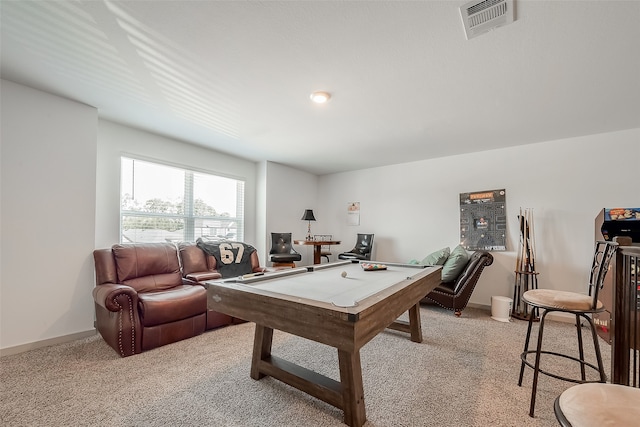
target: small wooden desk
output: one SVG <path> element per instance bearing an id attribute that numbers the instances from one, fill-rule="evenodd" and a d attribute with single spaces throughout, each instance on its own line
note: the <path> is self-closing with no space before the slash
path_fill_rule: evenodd
<path id="1" fill-rule="evenodd" d="M 341 241 L 333 240 L 323 240 L 325 241 L 319 240 L 294 240 L 294 244 L 299 245 L 314 245 L 314 264 L 321 264 L 321 247 L 325 245 L 337 245 L 341 244 Z"/>

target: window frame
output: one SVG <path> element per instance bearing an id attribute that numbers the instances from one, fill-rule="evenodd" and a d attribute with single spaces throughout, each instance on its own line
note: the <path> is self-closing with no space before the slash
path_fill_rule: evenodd
<path id="1" fill-rule="evenodd" d="M 244 241 L 245 225 L 246 188 L 247 183 L 246 178 L 216 171 L 204 169 L 186 165 L 123 152 L 119 156 L 119 184 L 118 188 L 119 198 L 119 243 L 141 243 L 145 242 L 136 239 L 132 241 L 125 239 L 123 222 L 125 217 L 178 219 L 183 221 L 182 238 L 178 241 L 194 242 L 197 237 L 204 237 L 213 240 L 223 240 L 228 236 L 206 236 L 196 232 L 198 221 L 210 221 L 235 222 L 235 236 L 232 240 Z M 159 166 L 177 169 L 184 173 L 183 186 L 186 190 L 183 194 L 183 213 L 171 213 L 149 212 L 133 210 L 123 210 L 124 193 L 122 188 L 123 182 L 123 161 L 126 159 L 134 162 L 139 161 Z M 194 210 L 195 204 L 194 193 L 195 177 L 198 174 L 236 181 L 236 216 L 196 216 Z M 165 237 L 164 241 L 175 241 Z M 241 183 L 241 189 L 237 188 Z"/>

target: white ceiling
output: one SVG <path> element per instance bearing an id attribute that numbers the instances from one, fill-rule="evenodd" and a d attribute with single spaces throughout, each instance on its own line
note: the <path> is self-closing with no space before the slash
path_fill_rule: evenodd
<path id="1" fill-rule="evenodd" d="M 640 1 L 516 1 L 516 22 L 470 40 L 465 38 L 458 8 L 469 0 L 451 1 L 96 1 L 1 1 L 1 77 L 97 107 L 100 117 L 256 161 L 267 160 L 322 174 L 640 127 Z M 314 90 L 328 90 L 334 97 L 325 105 L 313 105 L 308 96 Z"/>

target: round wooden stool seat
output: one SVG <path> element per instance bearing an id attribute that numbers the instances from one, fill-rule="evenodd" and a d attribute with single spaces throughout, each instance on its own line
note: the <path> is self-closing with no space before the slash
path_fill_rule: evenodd
<path id="1" fill-rule="evenodd" d="M 627 426 L 637 425 L 640 418 L 640 388 L 616 384 L 587 383 L 574 386 L 564 391 L 555 401 L 554 409 L 560 425 L 578 427 Z"/>

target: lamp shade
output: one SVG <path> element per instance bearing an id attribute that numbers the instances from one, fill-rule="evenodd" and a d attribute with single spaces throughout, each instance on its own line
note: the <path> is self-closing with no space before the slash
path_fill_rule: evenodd
<path id="1" fill-rule="evenodd" d="M 315 217 L 314 216 L 313 210 L 309 209 L 306 209 L 301 220 L 312 221 L 316 221 Z"/>

